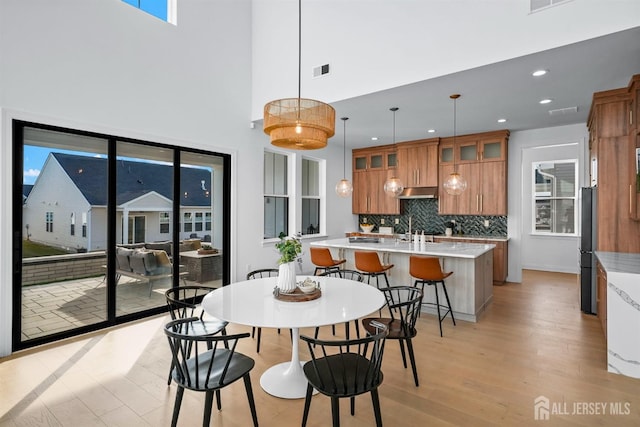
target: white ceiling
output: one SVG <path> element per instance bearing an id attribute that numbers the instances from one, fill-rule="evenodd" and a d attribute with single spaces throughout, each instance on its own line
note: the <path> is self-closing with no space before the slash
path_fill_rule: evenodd
<path id="1" fill-rule="evenodd" d="M 348 148 L 354 148 L 393 143 L 393 114 L 388 108 L 399 107 L 396 116 L 396 142 L 453 135 L 453 101 L 448 97 L 454 93 L 462 94 L 457 103 L 456 134 L 460 135 L 508 128 L 513 131 L 586 123 L 593 93 L 627 86 L 632 75 L 640 73 L 640 26 L 635 28 L 586 41 L 396 88 L 333 103 L 336 110 L 336 133 L 329 143 L 343 143 L 343 123 L 339 117 L 349 117 L 346 126 L 346 143 Z M 548 110 L 577 107 L 577 113 L 551 116 Z M 530 74 L 537 69 L 550 70 L 545 76 L 535 78 Z M 553 99 L 552 104 L 542 105 L 538 102 L 545 97 Z M 497 118 L 507 118 L 507 123 L 497 123 Z M 429 128 L 437 129 L 436 133 L 426 133 Z M 374 136 L 378 137 L 377 142 L 370 139 Z"/>

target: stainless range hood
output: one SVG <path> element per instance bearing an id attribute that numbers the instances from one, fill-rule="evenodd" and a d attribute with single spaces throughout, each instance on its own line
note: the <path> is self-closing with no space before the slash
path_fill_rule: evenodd
<path id="1" fill-rule="evenodd" d="M 411 187 L 409 188 L 405 188 L 402 193 L 397 197 L 400 199 L 407 199 L 430 198 L 438 198 L 438 187 Z"/>

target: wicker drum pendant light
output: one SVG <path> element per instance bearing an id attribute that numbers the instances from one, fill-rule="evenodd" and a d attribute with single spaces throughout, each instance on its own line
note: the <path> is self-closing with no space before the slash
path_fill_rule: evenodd
<path id="1" fill-rule="evenodd" d="M 343 178 L 337 184 L 335 188 L 336 194 L 340 197 L 345 198 L 351 196 L 353 189 L 352 183 L 346 179 L 346 122 L 348 119 L 348 117 L 342 117 L 341 119 L 343 122 Z"/>
<path id="2" fill-rule="evenodd" d="M 327 140 L 335 134 L 335 111 L 333 107 L 320 101 L 311 99 L 301 98 L 301 0 L 297 0 L 299 8 L 298 16 L 298 97 L 275 100 L 266 104 L 264 108 L 264 132 L 270 136 L 272 146 L 273 145 L 290 149 L 307 150 L 324 148 L 327 144 Z"/>
<path id="3" fill-rule="evenodd" d="M 449 96 L 454 102 L 454 123 L 453 127 L 454 131 L 453 138 L 454 147 L 453 164 L 454 170 L 447 178 L 443 183 L 443 187 L 446 192 L 451 195 L 457 196 L 463 193 L 467 187 L 467 181 L 457 172 L 457 168 L 455 160 L 455 150 L 456 128 L 456 117 L 457 113 L 456 108 L 456 102 L 460 95 L 458 94 L 454 94 Z"/>
<path id="4" fill-rule="evenodd" d="M 392 178 L 387 179 L 384 185 L 384 190 L 386 194 L 393 197 L 397 197 L 404 190 L 404 186 L 401 180 L 395 176 L 390 177 Z M 393 112 L 393 141 L 394 147 L 396 142 L 395 139 L 396 117 L 396 113 L 399 108 L 397 107 L 393 107 L 389 110 Z"/>

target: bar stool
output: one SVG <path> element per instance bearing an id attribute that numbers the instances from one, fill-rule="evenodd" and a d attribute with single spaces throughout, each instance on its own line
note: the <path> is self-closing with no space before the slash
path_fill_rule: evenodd
<path id="1" fill-rule="evenodd" d="M 434 286 L 436 299 L 436 303 L 421 303 L 427 305 L 435 305 L 437 310 L 441 338 L 443 336 L 442 327 L 442 321 L 449 313 L 455 327 L 456 324 L 444 280 L 453 274 L 453 272 L 443 273 L 438 258 L 434 257 L 414 256 L 410 257 L 410 275 L 416 279 L 414 286 L 420 285 L 424 295 L 424 285 Z M 441 305 L 439 301 L 438 287 L 438 283 L 441 283 L 446 299 L 447 305 Z M 441 316 L 440 307 L 446 308 L 448 310 Z"/>
<path id="2" fill-rule="evenodd" d="M 334 260 L 329 249 L 327 248 L 311 247 L 310 250 L 311 261 L 316 267 L 313 275 L 318 275 L 318 272 L 322 272 L 337 271 L 340 265 L 345 263 L 347 261 L 345 259 L 339 260 Z"/>
<path id="3" fill-rule="evenodd" d="M 365 276 L 367 276 L 367 283 L 370 283 L 371 276 L 376 278 L 376 285 L 379 289 L 379 277 L 380 275 L 384 276 L 387 288 L 390 286 L 386 273 L 386 271 L 394 267 L 394 264 L 382 265 L 378 255 L 376 252 L 366 251 L 354 251 L 356 269 L 361 272 Z"/>

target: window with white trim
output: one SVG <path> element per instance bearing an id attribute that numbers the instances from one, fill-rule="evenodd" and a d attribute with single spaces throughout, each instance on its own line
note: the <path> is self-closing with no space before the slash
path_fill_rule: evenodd
<path id="1" fill-rule="evenodd" d="M 82 237 L 87 237 L 87 214 L 88 213 L 84 212 L 82 214 Z"/>
<path id="2" fill-rule="evenodd" d="M 263 178 L 264 186 L 263 190 L 264 206 L 264 224 L 263 239 L 269 239 L 277 238 L 282 233 L 289 236 L 289 229 L 288 224 L 289 220 L 288 165 L 289 159 L 287 155 L 265 151 L 264 154 L 264 163 Z"/>
<path id="3" fill-rule="evenodd" d="M 46 232 L 53 232 L 53 212 L 46 212 L 45 214 Z"/>
<path id="4" fill-rule="evenodd" d="M 321 197 L 320 190 L 320 161 L 302 158 L 302 190 L 301 194 L 302 204 L 301 227 L 301 231 L 303 235 L 320 234 L 320 228 Z"/>
<path id="5" fill-rule="evenodd" d="M 532 167 L 533 179 L 533 201 L 532 205 L 533 213 L 532 234 L 576 234 L 577 216 L 576 204 L 578 193 L 577 184 L 578 180 L 577 159 L 535 162 Z"/>
<path id="6" fill-rule="evenodd" d="M 205 212 L 205 231 L 211 231 L 212 227 L 212 213 L 210 212 Z"/>
<path id="7" fill-rule="evenodd" d="M 159 215 L 159 224 L 160 230 L 158 231 L 162 234 L 169 234 L 170 230 L 170 213 L 168 212 L 160 212 Z"/>
<path id="8" fill-rule="evenodd" d="M 73 236 L 75 235 L 75 213 L 71 213 L 70 220 L 70 235 Z"/>

